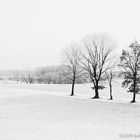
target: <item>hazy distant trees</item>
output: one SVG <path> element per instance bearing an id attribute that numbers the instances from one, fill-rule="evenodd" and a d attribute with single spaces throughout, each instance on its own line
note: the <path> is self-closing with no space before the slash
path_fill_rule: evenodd
<path id="1" fill-rule="evenodd" d="M 14 77 L 17 83 L 18 84 L 20 80 L 20 73 L 17 69 L 14 73 Z"/>
<path id="2" fill-rule="evenodd" d="M 72 97 L 74 94 L 74 86 L 76 82 L 76 80 L 77 80 L 83 76 L 83 69 L 80 65 L 80 63 L 79 65 L 82 53 L 81 50 L 78 46 L 77 43 L 74 43 L 72 44 L 67 48 L 64 50 L 63 51 L 63 74 L 66 78 L 66 79 L 70 80 L 72 84 L 71 95 Z"/>
<path id="3" fill-rule="evenodd" d="M 36 71 L 36 79 L 38 83 L 43 83 L 47 84 L 47 71 L 46 67 L 42 67 L 44 68 L 38 68 Z"/>
<path id="4" fill-rule="evenodd" d="M 102 77 L 105 72 L 109 70 L 112 66 L 112 58 L 111 54 L 114 47 L 115 47 L 116 43 L 109 35 L 101 34 L 97 34 L 99 35 L 90 36 L 85 39 L 84 42 L 85 53 L 82 56 L 82 60 L 81 62 L 84 69 L 88 73 L 91 80 L 94 86 L 95 94 L 96 95 L 92 98 L 99 98 L 99 93 L 98 91 L 101 87 L 102 89 L 102 81 L 105 79 Z"/>
<path id="5" fill-rule="evenodd" d="M 49 84 L 62 84 L 63 82 L 63 78 L 61 72 L 61 67 L 63 66 L 47 66 L 49 67 L 44 67 L 36 69 L 35 74 L 36 72 L 36 82 L 42 84 L 40 83 Z"/>
<path id="6" fill-rule="evenodd" d="M 136 94 L 139 93 L 140 87 L 140 43 L 139 45 L 137 41 L 134 42 L 129 45 L 129 49 L 128 50 L 124 50 L 123 49 L 122 54 L 120 58 L 120 64 L 119 66 L 123 68 L 123 72 L 122 73 L 124 76 L 124 80 L 122 84 L 123 87 L 128 87 L 128 92 L 133 92 L 133 98 L 131 102 L 134 103 L 136 100 Z"/>
<path id="7" fill-rule="evenodd" d="M 7 75 L 8 79 L 12 81 L 16 81 L 16 83 L 22 83 L 31 84 L 35 83 L 42 84 L 70 84 L 71 82 L 72 81 L 67 78 L 66 77 L 63 72 L 64 68 L 64 66 L 63 65 L 60 65 L 56 66 L 52 66 L 40 67 L 35 69 L 29 70 L 10 70 L 5 73 L 9 73 Z M 86 79 L 86 78 L 84 75 L 80 78 L 76 80 L 76 83 L 80 83 L 83 82 L 83 78 L 85 83 Z"/>
<path id="8" fill-rule="evenodd" d="M 34 71 L 32 70 L 33 71 L 29 70 L 30 71 L 26 70 L 24 71 L 22 71 L 20 75 L 20 81 L 23 83 L 29 84 L 33 84 L 35 81 Z"/>
<path id="9" fill-rule="evenodd" d="M 31 72 L 28 72 L 27 75 L 27 80 L 29 84 L 30 84 L 34 83 L 35 79 L 34 81 L 34 77 Z"/>

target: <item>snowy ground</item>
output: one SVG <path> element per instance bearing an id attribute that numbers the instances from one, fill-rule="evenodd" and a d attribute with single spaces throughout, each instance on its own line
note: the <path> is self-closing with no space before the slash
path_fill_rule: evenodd
<path id="1" fill-rule="evenodd" d="M 0 84 L 0 140 L 101 140 L 136 139 L 140 139 L 140 103 L 139 96 L 136 97 L 138 102 L 134 104 L 130 104 L 131 96 L 130 94 L 125 93 L 126 91 L 115 84 L 114 91 L 114 97 L 115 101 L 111 101 L 107 100 L 108 94 L 108 88 L 100 92 L 102 98 L 98 100 L 93 100 L 89 98 L 94 95 L 92 90 L 90 89 L 91 85 L 87 84 L 81 85 L 76 85 L 76 91 L 77 97 L 73 97 L 67 96 L 69 93 L 70 85 L 26 85 L 4 84 Z"/>

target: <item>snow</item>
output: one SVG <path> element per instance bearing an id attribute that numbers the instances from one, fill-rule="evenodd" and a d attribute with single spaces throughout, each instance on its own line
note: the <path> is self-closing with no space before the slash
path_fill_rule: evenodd
<path id="1" fill-rule="evenodd" d="M 131 99 L 131 94 L 121 93 L 126 91 L 118 86 L 114 86 L 114 101 L 108 100 L 108 88 L 100 92 L 102 98 L 97 100 L 90 99 L 93 95 L 93 91 L 89 88 L 92 86 L 88 84 L 82 85 L 76 85 L 76 97 L 71 97 L 67 95 L 69 95 L 70 85 L 41 85 L 33 84 L 35 85 L 11 84 L 1 84 L 0 87 L 1 88 L 0 93 L 0 140 L 101 140 L 105 139 L 110 140 L 116 140 L 124 138 L 130 139 L 134 139 L 134 135 L 137 135 L 137 139 L 140 139 L 140 107 L 139 96 L 137 96 L 137 102 L 133 104 L 128 103 Z M 127 136 L 128 133 L 131 136 Z M 121 95 L 121 98 L 118 96 Z"/>

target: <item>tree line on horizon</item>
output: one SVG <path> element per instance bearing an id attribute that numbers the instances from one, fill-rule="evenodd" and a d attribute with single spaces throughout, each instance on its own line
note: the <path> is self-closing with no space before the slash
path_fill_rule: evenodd
<path id="1" fill-rule="evenodd" d="M 8 70 L 5 72 L 4 73 L 0 71 L 0 80 L 8 79 L 8 80 L 12 81 L 16 81 L 17 84 L 21 83 L 30 84 L 71 84 L 71 80 L 70 80 L 66 77 L 65 76 L 63 72 L 63 65 L 58 65 L 60 66 L 51 66 L 41 67 L 30 70 Z M 77 85 L 78 84 L 91 82 L 90 81 L 90 79 L 89 79 L 83 75 L 83 80 L 76 80 Z"/>

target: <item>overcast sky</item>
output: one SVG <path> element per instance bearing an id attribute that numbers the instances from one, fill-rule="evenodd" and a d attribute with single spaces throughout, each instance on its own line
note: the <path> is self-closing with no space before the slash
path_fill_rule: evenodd
<path id="1" fill-rule="evenodd" d="M 39 66 L 52 65 L 56 65 L 60 63 L 60 54 L 62 49 L 69 44 L 74 41 L 78 41 L 85 36 L 91 34 L 102 32 L 109 33 L 113 35 L 118 40 L 119 44 L 118 51 L 125 47 L 132 41 L 136 39 L 140 41 L 140 4 L 139 0 L 98 0 L 1 0 L 0 3 L 0 69 L 6 69 L 34 67 Z"/>

